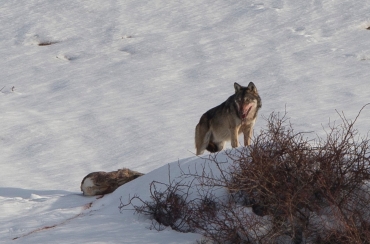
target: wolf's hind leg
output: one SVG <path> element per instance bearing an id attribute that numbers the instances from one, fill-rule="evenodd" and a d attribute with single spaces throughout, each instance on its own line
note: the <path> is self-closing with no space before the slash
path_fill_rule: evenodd
<path id="1" fill-rule="evenodd" d="M 207 147 L 209 143 L 211 135 L 211 132 L 208 127 L 203 124 L 199 123 L 200 124 L 197 124 L 195 132 L 195 141 L 196 151 L 196 155 L 201 155 Z"/>

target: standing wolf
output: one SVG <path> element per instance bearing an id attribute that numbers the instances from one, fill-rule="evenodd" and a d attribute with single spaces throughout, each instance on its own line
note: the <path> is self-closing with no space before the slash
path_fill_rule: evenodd
<path id="1" fill-rule="evenodd" d="M 222 150 L 226 141 L 231 140 L 232 147 L 238 147 L 238 135 L 243 132 L 244 136 L 244 145 L 250 145 L 251 139 L 253 132 L 253 127 L 255 123 L 258 111 L 262 105 L 261 99 L 253 82 L 250 82 L 248 86 L 244 87 L 234 82 L 235 94 L 229 97 L 226 101 L 204 113 L 196 127 L 195 136 L 196 154 L 198 155 L 203 154 L 205 149 L 211 152 L 217 152 Z"/>

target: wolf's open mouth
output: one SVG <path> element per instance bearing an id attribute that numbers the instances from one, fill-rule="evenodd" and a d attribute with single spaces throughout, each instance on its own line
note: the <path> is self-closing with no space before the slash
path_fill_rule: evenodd
<path id="1" fill-rule="evenodd" d="M 253 106 L 253 103 L 245 105 L 242 105 L 239 114 L 240 112 L 240 116 L 242 120 L 245 120 L 247 117 Z"/>

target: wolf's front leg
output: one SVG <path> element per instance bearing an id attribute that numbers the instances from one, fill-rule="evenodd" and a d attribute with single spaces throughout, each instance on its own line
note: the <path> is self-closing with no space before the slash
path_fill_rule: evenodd
<path id="1" fill-rule="evenodd" d="M 253 123 L 252 125 L 246 126 L 243 128 L 244 142 L 244 146 L 248 146 L 251 145 L 251 139 L 253 135 Z"/>

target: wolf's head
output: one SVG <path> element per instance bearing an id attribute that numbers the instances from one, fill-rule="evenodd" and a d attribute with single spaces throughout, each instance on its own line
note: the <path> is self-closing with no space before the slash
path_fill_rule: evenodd
<path id="1" fill-rule="evenodd" d="M 235 101 L 240 119 L 245 120 L 249 118 L 255 117 L 256 115 L 257 110 L 262 106 L 261 100 L 256 87 L 253 82 L 250 82 L 247 87 L 242 86 L 235 82 L 234 84 L 235 92 Z"/>

